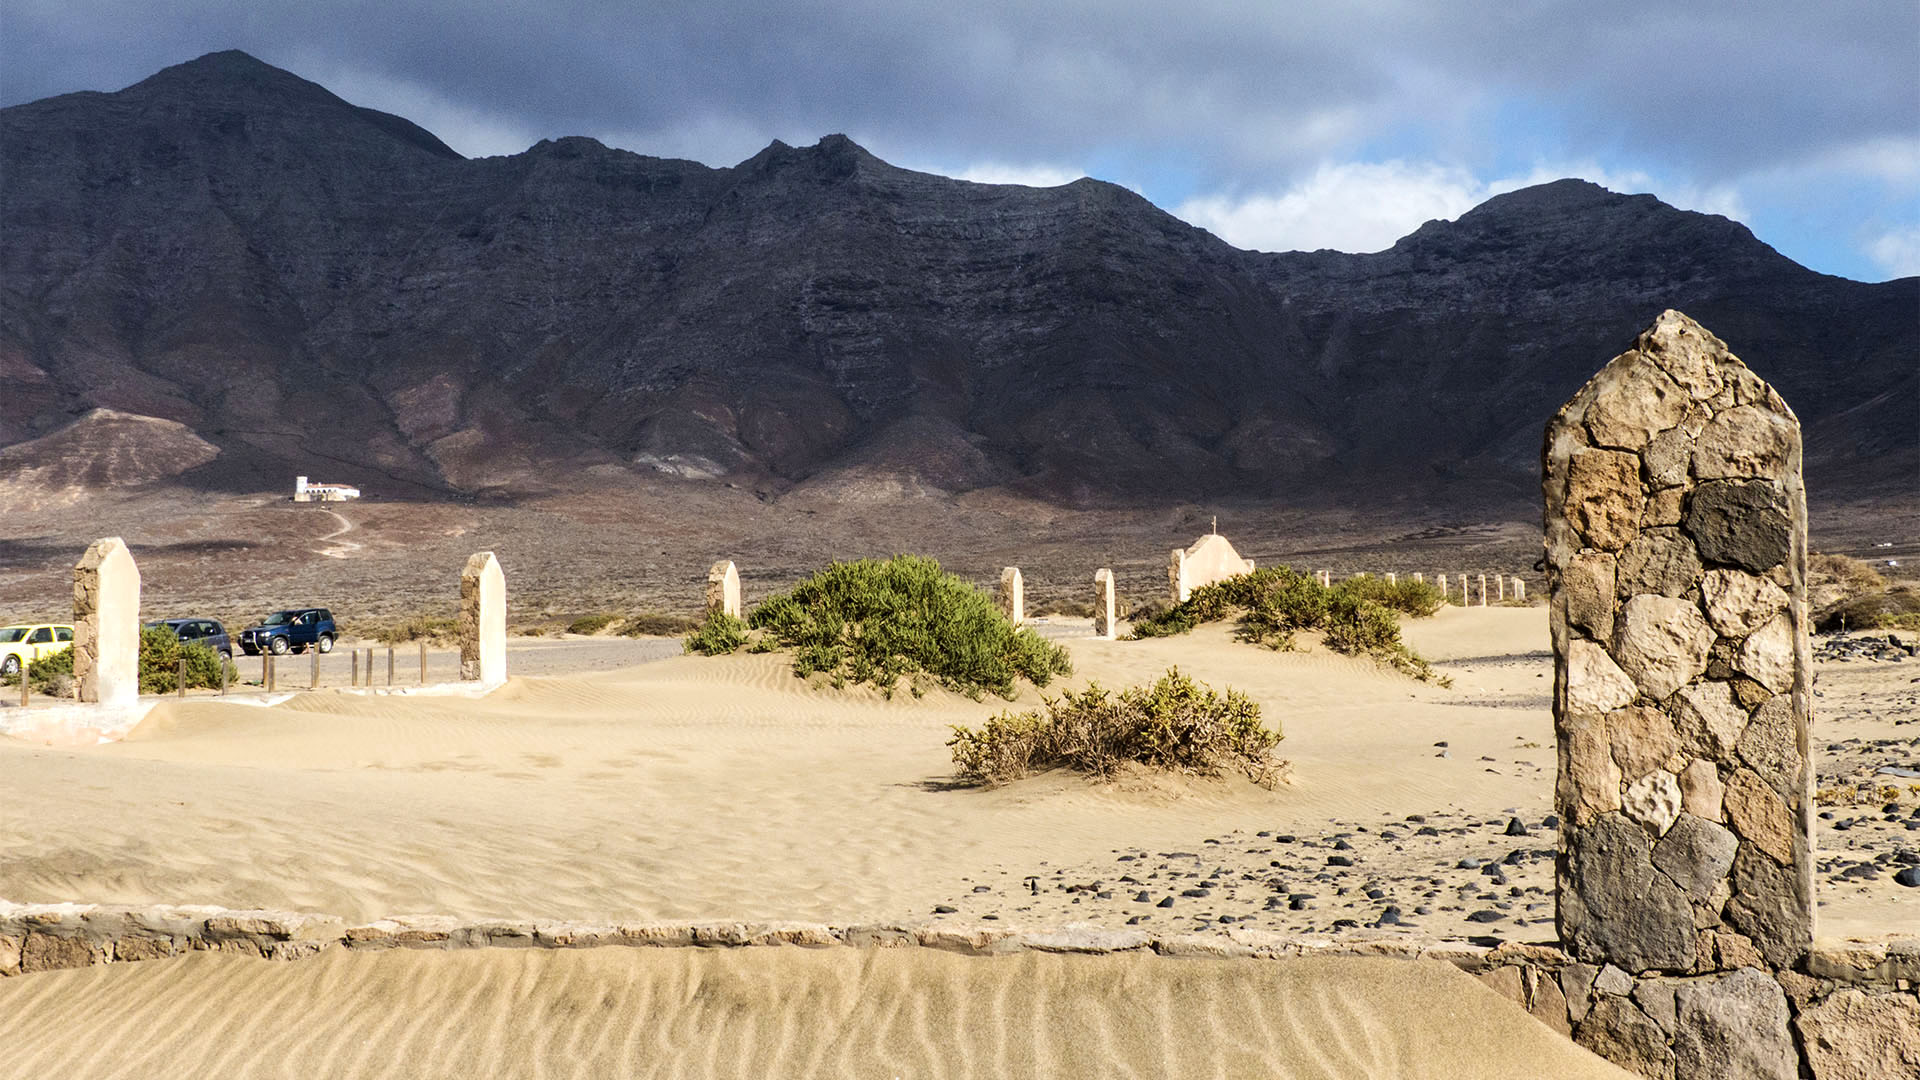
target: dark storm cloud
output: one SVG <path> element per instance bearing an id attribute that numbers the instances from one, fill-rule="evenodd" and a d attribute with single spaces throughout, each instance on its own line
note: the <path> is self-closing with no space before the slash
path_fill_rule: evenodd
<path id="1" fill-rule="evenodd" d="M 1110 175 L 1168 203 L 1196 193 L 1278 192 L 1325 163 L 1407 160 L 1467 169 L 1484 182 L 1545 162 L 1592 162 L 1704 189 L 1845 159 L 1898 173 L 1915 167 L 1920 4 L 1879 0 L 1642 3 L 1553 1 L 1453 4 L 1400 0 L 1333 4 L 1154 0 L 954 3 L 923 0 L 827 0 L 821 3 L 367 2 L 16 0 L 0 27 L 0 99 L 10 104 L 73 89 L 113 89 L 207 51 L 236 47 L 327 85 L 358 103 L 405 113 L 465 152 L 515 152 L 537 138 L 586 133 L 634 150 L 732 164 L 776 137 L 795 143 L 842 130 L 893 160 L 957 168 L 976 162 L 1100 169 L 1114 162 L 1141 162 L 1141 176 Z"/>
<path id="2" fill-rule="evenodd" d="M 1083 158 L 1109 142 L 1166 143 L 1208 156 L 1203 172 L 1285 166 L 1387 140 L 1433 154 L 1502 134 L 1488 129 L 1512 100 L 1559 118 L 1558 137 L 1583 148 L 1641 144 L 1702 171 L 1705 180 L 1884 132 L 1910 133 L 1914 125 L 1920 6 L 1901 3 L 1590 3 L 1277 5 L 1257 3 L 936 3 L 852 0 L 818 4 L 408 3 L 31 3 L 10 15 L 0 54 L 9 104 L 65 90 L 117 88 L 168 64 L 219 48 L 240 47 L 273 62 L 349 70 L 425 86 L 456 105 L 510 119 L 540 135 L 620 131 L 640 135 L 701 127 L 767 135 L 854 129 L 891 145 L 935 143 L 945 155 Z"/>

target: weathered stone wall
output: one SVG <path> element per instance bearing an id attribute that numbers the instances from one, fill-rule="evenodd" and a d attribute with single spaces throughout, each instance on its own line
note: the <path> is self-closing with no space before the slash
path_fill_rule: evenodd
<path id="1" fill-rule="evenodd" d="M 920 947 L 983 956 L 1030 952 L 1242 957 L 1257 961 L 1307 955 L 1340 955 L 1450 963 L 1477 977 L 1552 1028 L 1641 1075 L 1669 1080 L 1741 1080 L 1808 1075 L 1818 1080 L 1871 1080 L 1920 1074 L 1920 940 L 1817 948 L 1806 957 L 1807 973 L 1772 977 L 1754 968 L 1705 977 L 1636 979 L 1616 967 L 1582 964 L 1547 946 L 1514 943 L 1490 947 L 1398 937 L 1352 941 L 1233 928 L 1220 935 L 1092 929 L 1029 931 L 991 924 L 889 923 L 834 925 L 803 923 L 599 923 L 461 920 L 424 915 L 352 923 L 324 915 L 197 906 L 15 905 L 0 902 L 0 977 L 211 952 L 293 961 L 329 950 L 638 947 Z"/>
<path id="2" fill-rule="evenodd" d="M 1805 596 L 1805 512 L 1798 422 L 1781 399 L 1700 325 L 1671 310 L 1570 400 L 1548 426 L 1544 466 L 1546 557 L 1556 669 L 1555 718 L 1561 753 L 1557 804 L 1564 822 L 1558 886 L 1561 940 L 1575 957 L 1640 973 L 1725 971 L 1758 958 L 1790 969 L 1812 938 L 1810 774 L 1807 762 L 1809 662 Z"/>
<path id="3" fill-rule="evenodd" d="M 714 563 L 709 572 L 706 590 L 706 611 L 710 614 L 720 613 L 736 618 L 742 615 L 741 587 L 737 567 L 730 559 Z"/>
<path id="4" fill-rule="evenodd" d="M 461 576 L 460 663 L 462 680 L 492 685 L 504 682 L 506 678 L 506 599 L 503 573 L 492 551 L 470 555 Z"/>
<path id="5" fill-rule="evenodd" d="M 1215 532 L 1199 538 L 1185 550 L 1175 549 L 1169 553 L 1169 600 L 1176 604 L 1188 600 L 1193 589 L 1252 572 L 1255 563 L 1241 557 L 1228 541 Z"/>
<path id="6" fill-rule="evenodd" d="M 74 670 L 79 701 L 122 708 L 134 705 L 139 693 L 138 657 L 140 634 L 140 573 L 122 539 L 112 536 L 93 542 L 76 565 L 73 574 Z"/>
<path id="7" fill-rule="evenodd" d="M 1100 568 L 1094 576 L 1094 599 L 1093 631 L 1095 636 L 1113 640 L 1117 635 L 1114 577 L 1110 568 Z"/>
<path id="8" fill-rule="evenodd" d="M 1024 610 L 1024 585 L 1022 572 L 1016 567 L 1005 567 L 1002 572 L 999 583 L 997 598 L 999 608 L 1012 624 L 1019 626 L 1025 621 Z"/>

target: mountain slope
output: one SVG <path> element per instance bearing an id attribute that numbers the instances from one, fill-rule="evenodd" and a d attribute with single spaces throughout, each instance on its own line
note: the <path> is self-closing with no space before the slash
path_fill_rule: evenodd
<path id="1" fill-rule="evenodd" d="M 1357 477 L 1450 477 L 1525 493 L 1546 415 L 1666 306 L 1706 323 L 1787 397 L 1807 424 L 1815 481 L 1861 492 L 1908 486 L 1919 462 L 1920 279 L 1870 285 L 1817 275 L 1776 254 L 1738 224 L 1571 180 L 1511 193 L 1373 255 L 1241 252 L 1115 186 L 1089 180 L 1049 189 L 973 184 L 894 168 L 839 135 L 802 149 L 776 143 L 732 169 L 640 156 L 577 137 L 543 142 L 513 157 L 465 160 L 409 121 L 349 105 L 320 87 L 237 53 L 217 53 L 113 94 L 75 94 L 1 110 L 0 373 L 14 389 L 0 413 L 0 445 L 34 438 L 97 406 L 178 421 L 226 452 L 187 476 L 214 486 L 272 485 L 316 458 L 390 488 L 512 493 L 565 487 L 570 468 L 617 464 L 780 491 L 935 492 L 1004 485 L 1071 502 L 1144 502 L 1202 494 L 1323 498 Z"/>

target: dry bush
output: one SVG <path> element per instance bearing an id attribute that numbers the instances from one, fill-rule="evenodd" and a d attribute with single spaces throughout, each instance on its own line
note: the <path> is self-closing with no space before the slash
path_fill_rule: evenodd
<path id="1" fill-rule="evenodd" d="M 642 612 L 628 616 L 615 631 L 622 636 L 629 637 L 652 636 L 676 636 L 688 633 L 702 625 L 700 621 L 681 614 L 653 612 Z"/>
<path id="2" fill-rule="evenodd" d="M 1115 695 L 1096 684 L 1057 699 L 1046 699 L 1042 710 L 996 715 L 978 731 L 957 725 L 949 742 L 958 778 L 965 783 L 991 787 L 1054 768 L 1069 768 L 1096 778 L 1110 777 L 1128 763 L 1178 773 L 1215 776 L 1231 765 L 1256 782 L 1271 787 L 1284 765 L 1270 753 L 1283 735 L 1262 725 L 1259 706 L 1240 692 L 1228 689 L 1223 697 L 1174 668 L 1149 687 L 1130 687 Z"/>
<path id="3" fill-rule="evenodd" d="M 1846 556 L 1817 554 L 1808 559 L 1808 596 L 1814 629 L 1819 632 L 1883 628 L 1920 629 L 1920 589 L 1909 583 L 1892 584 L 1867 562 Z"/>
<path id="4" fill-rule="evenodd" d="M 567 633 L 582 635 L 594 635 L 605 629 L 616 621 L 617 616 L 606 613 L 594 613 L 574 619 L 566 628 Z"/>

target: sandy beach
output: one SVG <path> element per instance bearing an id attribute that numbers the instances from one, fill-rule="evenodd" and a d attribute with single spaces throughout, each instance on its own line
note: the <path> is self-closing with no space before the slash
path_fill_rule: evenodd
<path id="1" fill-rule="evenodd" d="M 1453 682 L 1443 688 L 1316 647 L 1284 654 L 1237 642 L 1219 625 L 1171 639 L 1103 642 L 1054 623 L 1077 669 L 1061 687 L 1136 685 L 1170 668 L 1249 693 L 1284 732 L 1290 778 L 1270 791 L 1241 778 L 1125 776 L 1108 784 L 1052 773 L 989 791 L 955 787 L 945 742 L 951 728 L 1040 701 L 1031 687 L 1015 702 L 832 689 L 795 678 L 781 655 L 678 656 L 614 670 L 519 676 L 481 700 L 318 691 L 266 708 L 201 698 L 161 704 L 124 742 L 71 751 L 0 740 L 0 878 L 12 902 L 173 903 L 325 913 L 354 921 L 424 914 L 462 919 L 907 921 L 1035 928 L 1083 927 L 1521 942 L 1554 941 L 1551 672 L 1542 608 L 1452 609 L 1406 626 L 1407 640 Z M 332 956 L 286 965 L 205 956 L 28 976 L 0 983 L 6 1016 L 39 1003 L 79 1017 L 111 1002 L 128 1024 L 63 1019 L 59 1037 L 120 1048 L 96 1075 L 192 1075 L 195 1061 L 222 1075 L 284 1075 L 285 1062 L 316 1054 L 329 1075 L 384 1075 L 351 1032 L 364 1022 L 423 1076 L 470 1052 L 479 1063 L 574 1055 L 608 1075 L 770 1075 L 797 1070 L 852 1075 L 1007 1075 L 988 1054 L 1019 1054 L 1045 1074 L 1073 1076 L 1079 1038 L 1099 1039 L 1086 1076 L 1124 1059 L 1148 1075 L 1244 1075 L 1232 1055 L 1255 1047 L 1274 1075 L 1507 1075 L 1493 1058 L 1461 1074 L 1419 1025 L 1432 1022 L 1411 996 L 1375 993 L 1385 976 L 1264 964 L 1110 957 L 1111 973 L 1069 958 L 904 958 L 784 948 L 732 958 L 590 950 L 610 955 Z M 1913 925 L 1920 901 L 1885 875 L 1839 874 L 1911 843 L 1910 792 L 1896 814 L 1867 806 L 1845 830 L 1821 832 L 1820 936 L 1879 936 Z M 1854 743 L 1848 769 L 1912 757 L 1910 665 L 1822 665 L 1815 745 Z M 492 1028 L 519 1006 L 632 1018 L 653 1009 L 694 1035 L 651 1072 L 625 1068 L 658 1034 L 569 1020 L 521 1026 L 531 1047 L 497 1031 L 454 1054 L 449 1031 Z M 800 1003 L 736 1009 L 767 1032 L 709 1050 L 717 984 L 751 997 L 793 980 L 808 988 Z M 1572 1045 L 1491 995 L 1470 1031 L 1535 1063 L 1552 1060 L 1521 1034 L 1574 1054 Z M 953 1008 L 987 1010 L 999 1033 L 930 1031 Z M 1151 1028 L 1157 1052 L 1201 1055 L 1144 1068 L 1122 1042 Z M 1437 1003 L 1472 980 L 1418 964 Z M 1122 1007 L 1092 988 L 1136 985 L 1152 1000 Z M 219 1018 L 213 1001 L 262 1000 L 261 1013 Z M 138 1068 L 148 1045 L 181 1047 L 160 1071 Z M 222 1024 L 194 1050 L 176 1028 Z M 1302 1016 L 1363 1037 L 1303 1034 Z M 280 1030 L 273 1011 L 329 1018 Z M 1072 1023 L 1028 1023 L 1042 1010 L 1065 1010 Z M 1417 1047 L 1431 1071 L 1397 1067 Z M 408 1026 L 422 1008 L 450 1022 Z M 834 1033 L 801 1033 L 831 1014 Z"/>

